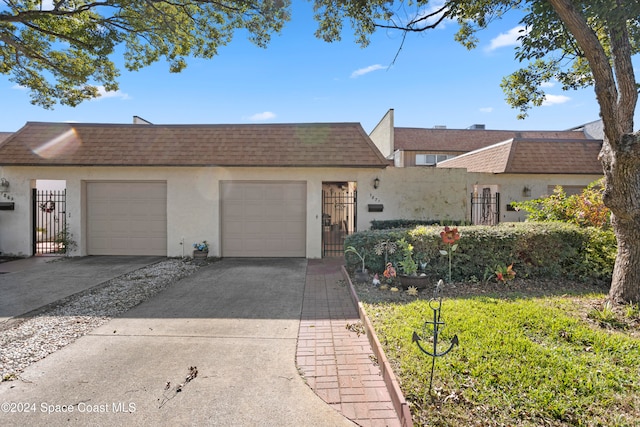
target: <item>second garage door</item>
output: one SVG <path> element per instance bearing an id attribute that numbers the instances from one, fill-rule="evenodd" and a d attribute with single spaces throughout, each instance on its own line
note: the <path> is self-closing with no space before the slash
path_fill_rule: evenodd
<path id="1" fill-rule="evenodd" d="M 225 181 L 221 183 L 222 255 L 226 257 L 306 257 L 306 182 L 265 182 L 243 181 Z"/>
<path id="2" fill-rule="evenodd" d="M 167 205 L 166 182 L 88 182 L 86 186 L 87 214 L 87 250 L 89 255 L 167 255 Z"/>

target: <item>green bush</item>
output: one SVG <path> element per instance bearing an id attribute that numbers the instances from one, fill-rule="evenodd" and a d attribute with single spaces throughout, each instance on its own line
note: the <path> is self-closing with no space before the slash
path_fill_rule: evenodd
<path id="1" fill-rule="evenodd" d="M 541 222 L 548 221 L 559 221 L 571 223 L 584 227 L 610 228 L 610 211 L 603 203 L 604 185 L 604 177 L 593 182 L 580 194 L 568 196 L 561 186 L 556 186 L 552 195 L 534 200 L 510 203 L 514 208 L 528 212 L 528 220 Z"/>
<path id="2" fill-rule="evenodd" d="M 452 259 L 452 279 L 458 281 L 475 279 L 482 280 L 493 278 L 496 267 L 512 264 L 517 277 L 558 278 L 593 280 L 610 280 L 616 251 L 615 237 L 611 231 L 592 227 L 580 227 L 570 224 L 554 222 L 538 223 L 506 223 L 495 226 L 458 226 L 461 236 L 458 248 Z M 372 272 L 381 273 L 384 269 L 384 257 L 376 254 L 373 246 L 383 240 L 398 241 L 404 239 L 414 247 L 414 259 L 419 263 L 427 262 L 425 273 L 434 279 L 447 277 L 448 258 L 439 253 L 440 249 L 446 249 L 440 238 L 441 226 L 419 226 L 413 228 L 382 230 L 370 230 L 356 233 L 346 237 L 345 247 L 353 246 L 360 252 L 366 254 L 366 266 Z M 358 266 L 360 260 L 354 254 L 345 254 L 345 260 L 348 268 L 352 270 Z M 398 266 L 403 257 L 399 250 L 389 256 L 389 261 Z"/>
<path id="3" fill-rule="evenodd" d="M 412 228 L 418 226 L 443 225 L 455 226 L 464 225 L 466 221 L 438 220 L 424 220 L 402 219 L 397 219 L 393 220 L 375 220 L 371 221 L 371 230 L 385 230 L 399 228 Z"/>

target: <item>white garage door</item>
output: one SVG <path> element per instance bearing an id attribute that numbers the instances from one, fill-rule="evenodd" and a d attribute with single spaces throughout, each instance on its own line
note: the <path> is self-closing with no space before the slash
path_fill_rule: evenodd
<path id="1" fill-rule="evenodd" d="M 222 255 L 226 257 L 306 257 L 306 182 L 268 182 L 226 181 L 221 183 Z"/>
<path id="2" fill-rule="evenodd" d="M 87 214 L 87 242 L 89 255 L 167 255 L 167 215 L 166 182 L 89 182 L 86 186 Z"/>

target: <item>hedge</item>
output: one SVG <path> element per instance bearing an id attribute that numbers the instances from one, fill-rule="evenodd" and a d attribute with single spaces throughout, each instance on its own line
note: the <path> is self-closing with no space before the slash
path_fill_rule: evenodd
<path id="1" fill-rule="evenodd" d="M 452 261 L 452 281 L 477 280 L 483 281 L 493 278 L 496 267 L 513 264 L 513 268 L 521 278 L 561 278 L 589 280 L 610 280 L 616 253 L 616 241 L 612 231 L 595 228 L 581 228 L 567 223 L 542 222 L 538 223 L 503 223 L 497 226 L 458 226 L 461 236 Z M 419 262 L 427 262 L 425 272 L 429 277 L 446 279 L 448 272 L 448 257 L 441 255 L 439 251 L 446 248 L 440 237 L 443 226 L 419 226 L 411 228 L 400 228 L 385 230 L 368 230 L 346 236 L 345 247 L 353 246 L 365 256 L 365 264 L 371 273 L 384 272 L 384 255 L 377 255 L 374 248 L 377 243 L 384 241 L 395 242 L 403 238 L 414 246 L 414 259 Z M 362 264 L 355 254 L 348 253 L 344 255 L 347 268 L 352 270 Z M 401 258 L 400 251 L 388 255 L 388 260 L 397 266 Z"/>
<path id="2" fill-rule="evenodd" d="M 465 221 L 441 220 L 426 220 L 404 219 L 396 219 L 392 220 L 371 220 L 371 230 L 385 230 L 399 228 L 413 228 L 421 225 L 426 226 L 436 225 L 440 226 L 456 226 L 465 225 Z"/>

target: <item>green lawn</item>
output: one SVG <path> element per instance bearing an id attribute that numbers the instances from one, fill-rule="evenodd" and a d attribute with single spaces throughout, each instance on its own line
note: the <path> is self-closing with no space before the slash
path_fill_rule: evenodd
<path id="1" fill-rule="evenodd" d="M 598 321 L 611 320 L 605 310 L 595 311 L 592 307 L 595 301 L 603 301 L 603 295 L 583 295 L 504 299 L 484 296 L 443 300 L 441 318 L 446 324 L 441 335 L 444 341 L 457 334 L 461 344 L 448 354 L 437 359 L 432 391 L 428 393 L 432 359 L 421 352 L 411 338 L 414 331 L 426 337 L 428 330 L 423 330 L 424 322 L 432 319 L 433 313 L 426 299 L 405 303 L 365 303 L 366 310 L 400 381 L 403 393 L 410 403 L 415 425 L 456 426 L 640 426 L 640 339 L 638 335 L 638 310 L 634 308 L 620 311 L 626 318 L 614 329 L 603 327 Z"/>

